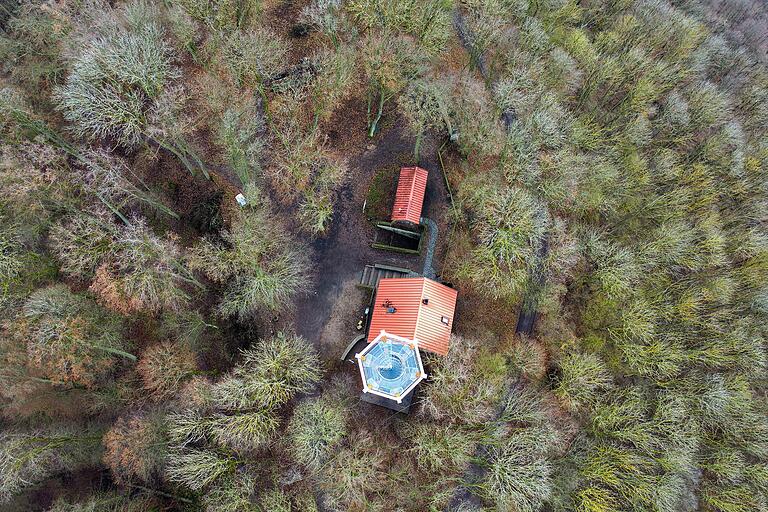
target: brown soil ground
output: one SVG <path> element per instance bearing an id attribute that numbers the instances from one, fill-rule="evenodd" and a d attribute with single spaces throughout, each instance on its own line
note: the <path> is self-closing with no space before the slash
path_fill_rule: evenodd
<path id="1" fill-rule="evenodd" d="M 306 35 L 297 37 L 292 34 L 294 27 L 298 24 L 301 17 L 302 10 L 312 2 L 308 0 L 268 0 L 265 4 L 262 17 L 259 22 L 262 26 L 267 26 L 279 35 L 284 37 L 290 41 L 289 51 L 286 60 L 287 67 L 298 64 L 303 58 L 313 54 L 312 50 L 318 47 L 322 42 L 322 34 L 312 32 Z"/>
<path id="2" fill-rule="evenodd" d="M 105 490 L 109 488 L 111 481 L 108 470 L 99 468 L 93 468 L 79 471 L 74 473 L 58 475 L 47 479 L 5 504 L 3 510 L 7 512 L 27 512 L 41 510 L 48 510 L 57 498 L 70 498 L 74 499 L 81 494 L 83 490 Z"/>

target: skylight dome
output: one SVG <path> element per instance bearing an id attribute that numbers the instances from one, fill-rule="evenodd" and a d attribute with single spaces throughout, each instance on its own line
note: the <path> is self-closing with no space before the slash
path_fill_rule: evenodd
<path id="1" fill-rule="evenodd" d="M 411 392 L 426 376 L 420 356 L 417 341 L 408 339 L 382 331 L 361 353 L 356 354 L 363 383 L 363 393 L 371 393 L 401 403 L 403 398 Z"/>

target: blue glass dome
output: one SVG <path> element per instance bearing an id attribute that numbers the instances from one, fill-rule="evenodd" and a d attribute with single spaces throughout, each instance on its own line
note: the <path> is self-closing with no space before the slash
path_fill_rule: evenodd
<path id="1" fill-rule="evenodd" d="M 380 335 L 374 340 L 360 353 L 356 355 L 359 365 L 364 386 L 364 391 L 395 400 L 399 403 L 403 397 L 412 391 L 418 383 L 426 377 L 416 341 L 392 335 L 382 331 Z"/>

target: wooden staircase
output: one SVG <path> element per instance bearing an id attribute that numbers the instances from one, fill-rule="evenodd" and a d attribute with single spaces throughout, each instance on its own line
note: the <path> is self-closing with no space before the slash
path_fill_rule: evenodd
<path id="1" fill-rule="evenodd" d="M 418 277 L 420 275 L 408 269 L 378 264 L 366 265 L 362 272 L 360 272 L 360 278 L 358 286 L 369 289 L 375 289 L 380 279 L 385 278 L 397 278 Z"/>

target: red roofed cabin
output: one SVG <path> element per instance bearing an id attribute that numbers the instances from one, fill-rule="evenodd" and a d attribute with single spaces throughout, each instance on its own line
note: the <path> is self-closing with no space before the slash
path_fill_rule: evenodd
<path id="1" fill-rule="evenodd" d="M 457 297 L 457 291 L 438 282 L 423 278 L 384 278 L 379 281 L 367 341 L 372 342 L 383 331 L 416 341 L 420 349 L 442 355 L 446 355 L 448 351 Z"/>
<path id="2" fill-rule="evenodd" d="M 400 171 L 396 194 L 393 206 L 391 221 L 394 223 L 398 222 L 411 223 L 417 226 L 420 224 L 421 214 L 427 182 L 428 175 L 428 171 L 419 167 L 403 167 Z"/>

